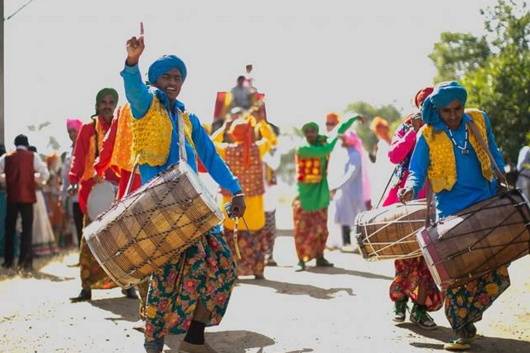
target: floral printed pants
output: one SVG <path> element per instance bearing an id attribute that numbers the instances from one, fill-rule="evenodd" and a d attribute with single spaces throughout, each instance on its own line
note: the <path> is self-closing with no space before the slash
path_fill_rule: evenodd
<path id="1" fill-rule="evenodd" d="M 186 332 L 191 323 L 197 305 L 200 301 L 211 314 L 206 326 L 218 325 L 225 313 L 236 277 L 235 264 L 229 247 L 221 234 L 219 227 L 216 227 L 203 235 L 198 243 L 190 247 L 174 262 L 165 266 L 153 274 L 150 282 L 145 311 L 146 322 L 145 335 L 147 342 L 163 337 L 170 332 L 176 334 Z"/>
<path id="2" fill-rule="evenodd" d="M 293 203 L 294 233 L 296 249 L 299 260 L 308 261 L 312 259 L 321 257 L 323 254 L 328 236 L 327 222 L 328 210 L 327 208 L 321 209 L 317 211 L 308 212 L 303 210 L 299 200 L 295 200 Z"/>
<path id="3" fill-rule="evenodd" d="M 442 295 L 435 283 L 428 268 L 423 256 L 414 258 L 401 260 L 395 260 L 395 277 L 390 287 L 390 297 L 393 302 L 404 300 L 410 298 L 413 303 L 426 306 L 428 311 L 435 311 L 441 308 L 443 300 Z"/>
<path id="4" fill-rule="evenodd" d="M 246 231 L 238 230 L 238 237 L 237 241 L 241 257 L 241 259 L 236 259 L 237 267 L 237 274 L 241 276 L 256 275 L 263 275 L 265 264 L 265 249 L 266 245 L 263 230 L 255 231 Z M 231 249 L 234 256 L 236 255 L 233 235 L 235 233 L 231 230 L 225 229 L 224 234 L 225 238 Z"/>
<path id="5" fill-rule="evenodd" d="M 510 278 L 507 270 L 507 266 L 501 266 L 501 267 L 463 285 L 447 289 L 445 304 L 445 312 L 448 320 L 451 326 L 454 330 L 459 330 L 468 324 L 476 322 L 481 320 L 483 312 L 510 286 Z"/>
<path id="6" fill-rule="evenodd" d="M 265 212 L 265 216 L 266 222 L 263 230 L 264 234 L 265 248 L 265 255 L 266 259 L 272 258 L 273 254 L 274 246 L 276 235 L 276 218 L 275 220 L 276 211 L 275 210 L 271 211 Z"/>

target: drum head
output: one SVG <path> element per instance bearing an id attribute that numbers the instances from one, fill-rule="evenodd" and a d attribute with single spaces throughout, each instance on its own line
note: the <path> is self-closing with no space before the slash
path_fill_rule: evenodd
<path id="1" fill-rule="evenodd" d="M 111 183 L 107 181 L 103 181 L 94 185 L 89 195 L 87 202 L 87 210 L 88 216 L 91 220 L 95 220 L 100 215 L 110 209 L 116 197 L 116 187 Z"/>

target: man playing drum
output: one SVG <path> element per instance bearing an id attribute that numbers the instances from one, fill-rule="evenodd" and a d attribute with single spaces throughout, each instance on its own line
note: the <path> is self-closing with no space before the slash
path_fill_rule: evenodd
<path id="1" fill-rule="evenodd" d="M 69 173 L 70 193 L 78 189 L 78 198 L 80 209 L 84 216 L 84 222 L 85 227 L 90 221 L 87 215 L 87 203 L 88 197 L 94 185 L 104 179 L 96 175 L 94 163 L 102 148 L 104 137 L 110 127 L 118 100 L 118 93 L 113 88 L 104 88 L 97 93 L 96 100 L 96 113 L 88 123 L 82 125 L 76 140 L 72 158 L 71 168 Z M 80 248 L 80 269 L 82 289 L 78 297 L 70 298 L 74 302 L 91 300 L 91 289 L 106 289 L 116 287 L 114 283 L 107 275 L 93 256 L 84 238 L 82 238 Z M 105 179 L 117 181 L 115 175 L 108 169 L 105 174 Z M 123 292 L 127 297 L 136 298 L 135 290 L 132 288 Z"/>
<path id="2" fill-rule="evenodd" d="M 214 145 L 196 116 L 185 112 L 184 104 L 177 99 L 188 71 L 183 61 L 174 55 L 164 55 L 149 66 L 148 77 L 151 87 L 145 86 L 138 65 L 139 59 L 145 49 L 142 24 L 140 37 L 133 37 L 127 41 L 127 59 L 122 73 L 126 94 L 131 107 L 133 118 L 133 154 L 137 154 L 142 183 L 148 182 L 160 172 L 166 170 L 179 160 L 179 137 L 177 126 L 179 117 L 184 120 L 185 148 L 190 167 L 197 171 L 197 156 L 216 182 L 232 193 L 231 216 L 241 217 L 245 210 L 244 196 L 237 180 L 217 153 Z M 204 342 L 204 326 L 219 324 L 226 310 L 236 275 L 235 264 L 229 247 L 223 237 L 220 228 L 216 226 L 202 236 L 199 242 L 189 247 L 179 258 L 152 275 L 146 305 L 145 349 L 149 353 L 162 353 L 165 335 L 169 333 L 186 333 L 178 352 L 216 352 Z"/>
<path id="3" fill-rule="evenodd" d="M 402 323 L 405 319 L 408 299 L 412 300 L 413 304 L 409 320 L 426 329 L 436 328 L 436 324 L 427 312 L 439 310 L 442 305 L 442 296 L 434 281 L 423 256 L 406 259 L 399 259 L 394 261 L 395 275 L 389 290 L 390 298 L 395 304 L 393 321 Z M 409 163 L 416 141 L 417 133 L 423 124 L 420 113 L 410 114 L 394 133 L 388 154 L 390 161 L 398 166 L 395 170 L 390 190 L 385 199 L 382 206 L 387 206 L 399 202 L 398 192 L 405 184 L 408 174 Z M 433 87 L 426 87 L 417 93 L 414 100 L 416 107 L 420 108 L 425 98 L 433 91 Z M 416 196 L 420 199 L 425 197 L 425 191 L 423 187 Z"/>
<path id="4" fill-rule="evenodd" d="M 422 118 L 426 124 L 422 129 L 410 162 L 410 173 L 404 188 L 399 191 L 400 200 L 405 202 L 414 198 L 422 187 L 426 179 L 430 182 L 436 201 L 437 214 L 439 218 L 450 216 L 476 203 L 494 196 L 497 190 L 497 181 L 493 178 L 492 165 L 487 153 L 470 129 L 470 124 L 475 123 L 482 135 L 487 137 L 487 146 L 501 170 L 504 166 L 503 158 L 497 147 L 489 119 L 486 114 L 481 112 L 465 113 L 464 109 L 467 97 L 466 89 L 456 81 L 439 84 L 424 102 L 422 108 Z M 457 338 L 444 346 L 447 350 L 467 350 L 476 334 L 475 322 L 481 320 L 483 312 L 509 287 L 510 282 L 506 265 L 501 267 L 463 285 L 446 289 L 445 312 Z"/>

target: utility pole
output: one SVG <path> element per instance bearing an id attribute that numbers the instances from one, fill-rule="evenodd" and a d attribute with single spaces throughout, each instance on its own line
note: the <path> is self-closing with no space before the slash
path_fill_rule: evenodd
<path id="1" fill-rule="evenodd" d="M 0 33 L 0 144 L 5 144 L 4 114 L 4 101 L 5 97 L 4 90 L 4 21 L 5 23 L 4 16 L 4 1 L 2 1 L 0 13 L 1 17 Z"/>

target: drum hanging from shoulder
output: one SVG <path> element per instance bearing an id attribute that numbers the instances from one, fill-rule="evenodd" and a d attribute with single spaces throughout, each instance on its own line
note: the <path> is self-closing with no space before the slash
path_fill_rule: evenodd
<path id="1" fill-rule="evenodd" d="M 476 204 L 460 212 L 456 215 L 448 217 L 418 232 L 417 238 L 428 266 L 438 286 L 445 288 L 460 285 L 509 263 L 529 253 L 530 241 L 530 211 L 528 201 L 516 190 L 510 190 Z"/>
<path id="2" fill-rule="evenodd" d="M 195 173 L 184 160 L 180 162 L 114 205 L 111 209 L 102 215 L 83 230 L 87 243 L 95 257 L 110 277 L 119 285 L 125 288 L 138 284 L 152 273 L 177 257 L 205 233 L 220 223 L 222 219 L 222 215 L 213 198 L 202 184 Z"/>
<path id="3" fill-rule="evenodd" d="M 108 181 L 103 181 L 98 183 L 94 184 L 89 194 L 87 201 L 87 214 L 90 220 L 95 220 L 102 214 L 111 208 L 112 205 L 116 198 L 117 187 Z"/>
<path id="4" fill-rule="evenodd" d="M 362 212 L 355 219 L 356 235 L 360 250 L 364 258 L 370 260 L 403 259 L 411 258 L 420 256 L 421 254 L 416 238 L 416 232 L 424 226 L 427 210 L 426 200 L 415 200 L 408 203 L 406 205 L 399 203 Z"/>

